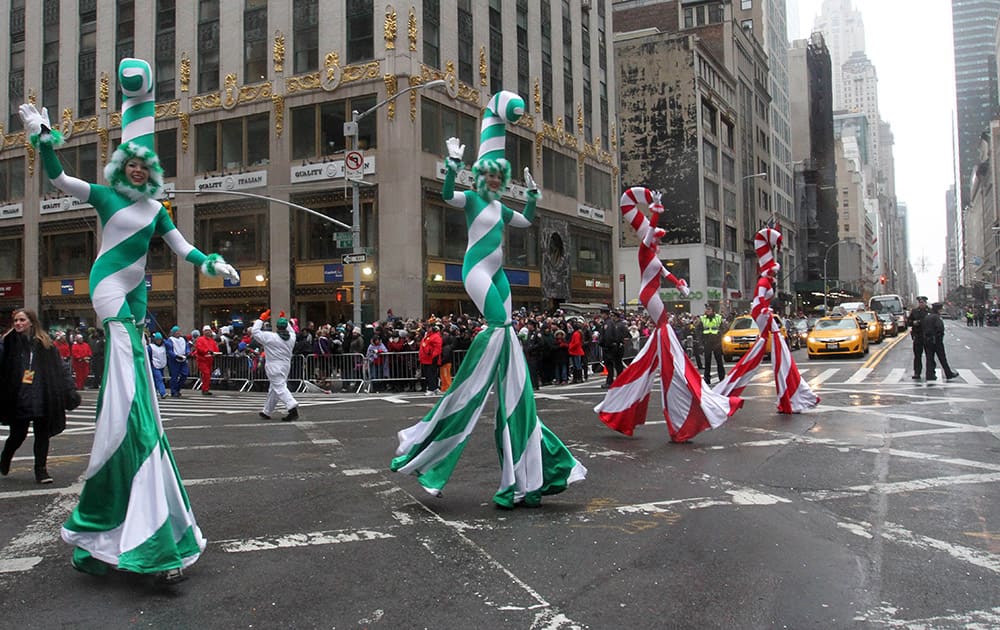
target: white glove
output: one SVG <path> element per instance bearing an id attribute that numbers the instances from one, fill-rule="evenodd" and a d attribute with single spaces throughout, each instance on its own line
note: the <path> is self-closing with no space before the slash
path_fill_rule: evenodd
<path id="1" fill-rule="evenodd" d="M 446 144 L 449 158 L 462 161 L 465 148 L 465 144 L 460 144 L 460 139 L 453 137 L 446 140 Z"/>
<path id="2" fill-rule="evenodd" d="M 19 108 L 18 112 L 26 130 L 29 135 L 36 135 L 42 133 L 43 128 L 51 131 L 51 125 L 48 113 L 44 106 L 40 113 L 33 104 L 22 104 Z"/>
<path id="3" fill-rule="evenodd" d="M 659 213 L 664 213 L 664 208 L 661 201 L 661 197 L 662 193 L 654 190 L 651 194 L 652 199 L 649 205 L 649 209 L 654 212 Z"/>
<path id="4" fill-rule="evenodd" d="M 678 283 L 677 287 L 684 297 L 688 297 L 690 294 L 690 289 L 685 279 L 680 279 Z"/>
<path id="5" fill-rule="evenodd" d="M 536 200 L 541 198 L 541 194 L 536 183 L 533 179 L 527 166 L 524 169 L 524 177 L 523 177 L 528 197 Z"/>
<path id="6" fill-rule="evenodd" d="M 214 264 L 214 270 L 216 274 L 224 277 L 235 283 L 239 283 L 240 277 L 236 269 L 231 265 L 222 261 L 216 261 Z"/>

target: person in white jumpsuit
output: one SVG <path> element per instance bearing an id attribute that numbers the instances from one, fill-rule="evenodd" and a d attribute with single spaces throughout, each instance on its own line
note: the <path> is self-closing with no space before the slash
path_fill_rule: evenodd
<path id="1" fill-rule="evenodd" d="M 251 330 L 252 338 L 263 347 L 265 354 L 265 369 L 269 382 L 268 394 L 263 409 L 258 415 L 269 420 L 280 399 L 288 412 L 282 421 L 293 421 L 298 419 L 298 403 L 287 388 L 287 379 L 296 338 L 288 329 L 288 320 L 282 316 L 276 320 L 276 332 L 262 330 L 265 322 L 270 316 L 270 310 L 263 313 L 253 324 Z"/>

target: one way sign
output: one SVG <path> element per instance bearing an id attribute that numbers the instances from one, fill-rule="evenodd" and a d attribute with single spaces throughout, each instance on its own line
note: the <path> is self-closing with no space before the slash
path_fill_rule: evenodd
<path id="1" fill-rule="evenodd" d="M 367 255 L 364 253 L 350 253 L 348 254 L 343 254 L 342 259 L 342 264 L 352 264 L 365 263 L 367 260 Z"/>

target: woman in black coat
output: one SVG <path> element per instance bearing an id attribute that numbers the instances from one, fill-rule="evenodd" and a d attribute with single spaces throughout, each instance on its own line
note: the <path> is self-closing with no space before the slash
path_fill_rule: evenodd
<path id="1" fill-rule="evenodd" d="M 47 484 L 53 481 L 47 470 L 47 459 L 50 437 L 57 435 L 66 428 L 66 401 L 71 391 L 76 394 L 72 377 L 49 336 L 41 327 L 37 315 L 32 311 L 23 309 L 13 312 L 13 328 L 3 337 L 3 349 L 0 355 L 0 423 L 10 426 L 10 433 L 0 456 L 0 474 L 7 476 L 15 452 L 23 443 L 27 436 L 29 425 L 33 425 L 35 478 L 38 483 Z"/>

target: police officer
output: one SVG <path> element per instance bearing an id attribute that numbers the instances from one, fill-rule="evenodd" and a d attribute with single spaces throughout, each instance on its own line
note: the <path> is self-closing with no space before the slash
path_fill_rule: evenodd
<path id="1" fill-rule="evenodd" d="M 924 346 L 923 321 L 929 312 L 926 296 L 917 296 L 918 305 L 913 308 L 907 318 L 907 322 L 913 344 L 913 375 L 910 377 L 915 380 L 920 380 L 923 369 L 923 357 L 925 353 Z"/>
<path id="2" fill-rule="evenodd" d="M 601 336 L 601 344 L 603 352 L 604 362 L 607 372 L 606 381 L 603 388 L 609 388 L 618 374 L 623 371 L 624 342 L 628 332 L 627 325 L 621 319 L 621 314 L 614 310 L 605 321 L 604 329 Z"/>
<path id="3" fill-rule="evenodd" d="M 725 372 L 721 343 L 721 329 L 723 322 L 722 314 L 715 314 L 712 305 L 706 305 L 704 314 L 700 317 L 698 322 L 701 333 L 702 345 L 704 349 L 704 379 L 707 384 L 711 385 L 711 373 L 713 356 L 716 361 L 719 380 L 724 380 Z"/>
<path id="4" fill-rule="evenodd" d="M 939 362 L 947 380 L 955 379 L 960 375 L 951 369 L 946 356 L 944 345 L 944 324 L 940 315 L 943 305 L 935 302 L 931 307 L 931 311 L 924 317 L 921 326 L 923 330 L 924 346 L 926 357 L 926 381 L 936 381 L 936 373 L 935 356 Z"/>

